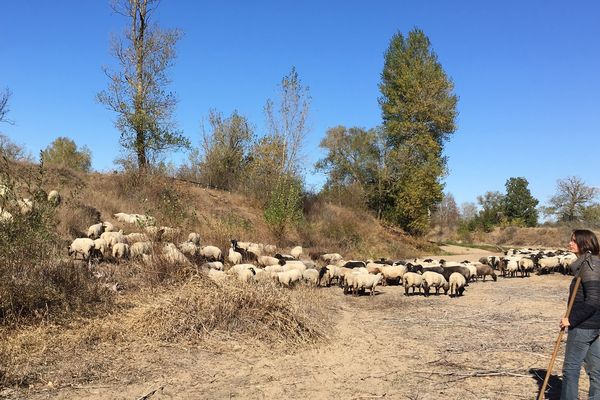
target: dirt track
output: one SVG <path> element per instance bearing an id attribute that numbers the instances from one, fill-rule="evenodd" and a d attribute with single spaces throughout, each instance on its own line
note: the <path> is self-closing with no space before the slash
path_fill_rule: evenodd
<path id="1" fill-rule="evenodd" d="M 330 399 L 334 398 L 361 399 L 389 398 L 394 399 L 531 399 L 535 397 L 547 365 L 558 330 L 558 321 L 565 307 L 569 277 L 555 274 L 471 283 L 462 298 L 443 296 L 404 296 L 403 288 L 395 286 L 380 287 L 376 296 L 345 297 L 338 287 L 320 289 L 331 305 L 335 328 L 329 339 L 315 346 L 295 349 L 270 349 L 261 344 L 225 342 L 212 351 L 179 345 L 124 349 L 114 362 L 121 363 L 117 374 L 91 384 L 71 387 L 33 389 L 27 393 L 27 398 L 86 399 L 137 399 L 163 386 L 147 399 Z M 444 258 L 477 259 L 485 252 L 469 250 L 469 254 Z M 554 371 L 560 374 L 563 346 Z M 23 398 L 17 392 L 4 392 L 7 397 Z M 551 380 L 554 393 L 559 387 L 556 377 Z M 582 377 L 582 390 L 588 386 Z"/>

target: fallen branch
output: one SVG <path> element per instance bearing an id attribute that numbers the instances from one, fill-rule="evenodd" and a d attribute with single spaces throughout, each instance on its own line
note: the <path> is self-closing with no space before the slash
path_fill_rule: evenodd
<path id="1" fill-rule="evenodd" d="M 161 392 L 164 388 L 164 385 L 163 385 L 158 388 L 154 390 L 153 390 L 147 394 L 138 398 L 137 400 L 147 400 L 152 396 L 158 391 L 160 390 Z"/>

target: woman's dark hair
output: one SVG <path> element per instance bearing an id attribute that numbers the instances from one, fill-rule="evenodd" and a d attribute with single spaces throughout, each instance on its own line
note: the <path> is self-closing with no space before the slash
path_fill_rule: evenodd
<path id="1" fill-rule="evenodd" d="M 584 229 L 573 230 L 571 238 L 577 244 L 580 254 L 584 254 L 588 252 L 594 255 L 599 255 L 600 251 L 600 246 L 598 240 L 596 236 L 592 231 Z"/>

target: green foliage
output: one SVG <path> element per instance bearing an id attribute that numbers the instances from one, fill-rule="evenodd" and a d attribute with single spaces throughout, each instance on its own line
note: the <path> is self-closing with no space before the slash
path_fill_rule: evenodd
<path id="1" fill-rule="evenodd" d="M 66 167 L 85 172 L 89 172 L 91 165 L 91 151 L 85 146 L 79 148 L 73 140 L 66 137 L 57 137 L 42 153 L 43 162 L 48 166 Z"/>
<path id="2" fill-rule="evenodd" d="M 388 202 L 383 208 L 383 214 L 385 218 L 398 224 L 410 233 L 422 234 L 428 231 L 430 214 L 437 206 L 441 200 L 443 187 L 441 180 L 445 173 L 446 160 L 442 155 L 444 143 L 455 130 L 455 125 L 457 97 L 453 94 L 453 83 L 446 75 L 437 59 L 436 55 L 430 48 L 429 38 L 421 31 L 415 28 L 406 38 L 400 33 L 395 34 L 385 55 L 385 62 L 380 85 L 381 97 L 379 101 L 382 110 L 386 142 L 390 161 L 387 186 L 393 188 L 387 197 Z"/>
<path id="3" fill-rule="evenodd" d="M 482 196 L 478 196 L 477 200 L 481 208 L 478 214 L 473 221 L 474 226 L 486 232 L 491 232 L 495 226 L 500 224 L 504 219 L 504 212 L 505 196 L 501 193 L 497 191 L 489 191 Z"/>
<path id="4" fill-rule="evenodd" d="M 528 186 L 528 181 L 522 177 L 517 178 L 509 178 L 506 182 L 506 195 L 504 199 L 504 214 L 508 221 L 518 226 L 523 225 L 529 227 L 537 226 L 538 214 L 536 207 L 539 201 L 532 196 Z"/>
<path id="5" fill-rule="evenodd" d="M 176 30 L 162 30 L 150 22 L 150 17 L 158 5 L 158 0 L 119 0 L 112 3 L 116 13 L 130 18 L 130 25 L 125 34 L 124 41 L 120 39 L 114 41 L 112 49 L 121 69 L 113 72 L 105 70 L 110 79 L 109 88 L 97 95 L 98 101 L 117 114 L 116 126 L 121 133 L 120 144 L 128 154 L 134 154 L 137 160 L 137 167 L 145 169 L 158 160 L 159 155 L 166 151 L 190 147 L 189 140 L 176 128 L 172 118 L 177 101 L 173 93 L 166 90 L 170 82 L 166 73 L 175 58 L 175 45 L 181 34 Z"/>
<path id="6" fill-rule="evenodd" d="M 0 171 L 0 180 L 9 187 L 12 194 L 4 204 L 4 208 L 12 214 L 12 219 L 0 221 L 0 325 L 12 324 L 22 319 L 43 318 L 69 311 L 88 309 L 92 304 L 105 299 L 106 294 L 100 283 L 93 277 L 87 268 L 80 268 L 72 264 L 59 261 L 60 255 L 66 252 L 56 230 L 57 222 L 55 205 L 49 203 L 42 188 L 44 177 L 44 168 L 42 163 L 37 169 L 20 178 L 13 173 L 9 165 L 3 165 Z M 28 193 L 34 200 L 31 210 L 23 213 L 16 202 L 22 193 Z"/>
<path id="7" fill-rule="evenodd" d="M 209 120 L 212 130 L 211 134 L 205 134 L 203 138 L 203 156 L 199 168 L 202 182 L 226 190 L 236 189 L 242 178 L 242 172 L 247 161 L 248 151 L 254 135 L 250 125 L 245 117 L 234 111 L 231 116 L 225 119 L 217 111 L 210 111 Z"/>
<path id="8" fill-rule="evenodd" d="M 302 183 L 296 178 L 290 176 L 280 179 L 271 194 L 264 210 L 264 214 L 265 220 L 270 227 L 273 233 L 280 238 L 282 237 L 288 227 L 295 225 L 302 220 L 303 215 L 302 210 Z"/>

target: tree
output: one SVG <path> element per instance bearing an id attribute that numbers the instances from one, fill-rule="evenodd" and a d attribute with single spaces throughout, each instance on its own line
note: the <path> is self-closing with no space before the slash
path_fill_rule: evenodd
<path id="1" fill-rule="evenodd" d="M 458 225 L 460 217 L 460 213 L 457 205 L 453 195 L 448 192 L 444 196 L 432 218 L 434 223 L 442 227 L 453 229 Z"/>
<path id="2" fill-rule="evenodd" d="M 477 206 L 475 203 L 471 202 L 465 202 L 461 204 L 460 217 L 461 220 L 468 221 L 475 219 L 477 215 Z"/>
<path id="3" fill-rule="evenodd" d="M 497 191 L 488 191 L 482 196 L 478 196 L 477 200 L 481 208 L 475 220 L 477 226 L 478 226 L 485 231 L 491 231 L 495 225 L 497 225 L 504 219 L 504 212 L 505 196 Z"/>
<path id="4" fill-rule="evenodd" d="M 9 111 L 8 104 L 9 100 L 12 94 L 10 90 L 7 88 L 1 93 L 0 94 L 0 122 L 3 122 L 11 124 L 13 123 L 12 121 L 6 118 L 7 115 L 10 110 Z"/>
<path id="5" fill-rule="evenodd" d="M 10 138 L 3 134 L 0 134 L 0 156 L 6 157 L 9 160 L 18 161 L 25 160 L 32 161 L 31 156 L 26 153 L 23 147 L 14 143 Z"/>
<path id="6" fill-rule="evenodd" d="M 514 222 L 521 223 L 529 227 L 533 227 L 537 225 L 538 215 L 537 206 L 539 201 L 532 196 L 528 186 L 528 181 L 521 176 L 516 178 L 510 178 L 505 182 L 506 194 L 504 200 L 504 214 L 509 222 Z"/>
<path id="7" fill-rule="evenodd" d="M 91 151 L 85 146 L 79 149 L 74 141 L 65 137 L 58 137 L 47 147 L 42 152 L 42 157 L 44 164 L 50 166 L 67 167 L 86 172 L 90 171 L 91 163 Z"/>
<path id="8" fill-rule="evenodd" d="M 446 174 L 446 160 L 443 156 L 443 147 L 445 142 L 456 129 L 455 123 L 457 98 L 453 93 L 453 84 L 441 67 L 426 35 L 420 29 L 413 29 L 406 39 L 400 32 L 394 35 L 385 54 L 385 62 L 379 87 L 381 92 L 379 103 L 381 107 L 389 158 L 388 162 L 392 203 L 387 205 L 384 214 L 390 220 L 397 223 L 410 233 L 423 234 L 429 227 L 429 216 L 443 198 L 441 178 Z"/>
<path id="9" fill-rule="evenodd" d="M 200 169 L 203 180 L 217 187 L 227 190 L 233 189 L 242 178 L 241 174 L 247 159 L 248 152 L 253 136 L 252 128 L 245 117 L 234 111 L 230 117 L 223 119 L 221 114 L 213 110 L 209 114 L 209 122 L 211 126 L 211 134 L 203 134 L 203 157 L 200 165 Z"/>
<path id="10" fill-rule="evenodd" d="M 125 40 L 113 39 L 112 50 L 120 67 L 119 71 L 111 72 L 105 68 L 105 72 L 110 80 L 108 89 L 99 93 L 97 97 L 98 101 L 117 114 L 116 126 L 121 133 L 120 143 L 126 151 L 135 154 L 139 168 L 144 169 L 149 166 L 157 155 L 165 151 L 189 147 L 189 142 L 175 126 L 171 119 L 176 105 L 176 99 L 173 93 L 166 91 L 170 82 L 166 73 L 168 68 L 172 65 L 175 54 L 175 45 L 180 36 L 178 30 L 162 30 L 154 25 L 150 25 L 150 16 L 159 4 L 159 0 L 116 0 L 113 4 L 113 11 L 130 19 L 130 27 L 124 34 Z"/>
<path id="11" fill-rule="evenodd" d="M 304 86 L 301 82 L 295 67 L 292 67 L 291 72 L 287 75 L 283 77 L 280 86 L 281 92 L 277 111 L 273 101 L 269 99 L 265 106 L 265 112 L 270 136 L 277 140 L 281 139 L 282 144 L 280 162 L 281 162 L 280 169 L 282 174 L 295 174 L 299 172 L 301 154 L 303 142 L 307 131 L 307 121 L 311 99 L 308 87 Z"/>
<path id="12" fill-rule="evenodd" d="M 544 208 L 544 214 L 551 216 L 555 216 L 559 222 L 573 222 L 583 220 L 583 213 L 586 207 L 590 205 L 595 199 L 599 193 L 598 188 L 587 186 L 580 177 L 571 176 L 564 179 L 557 180 L 556 190 L 556 194 L 550 198 L 548 206 Z"/>

